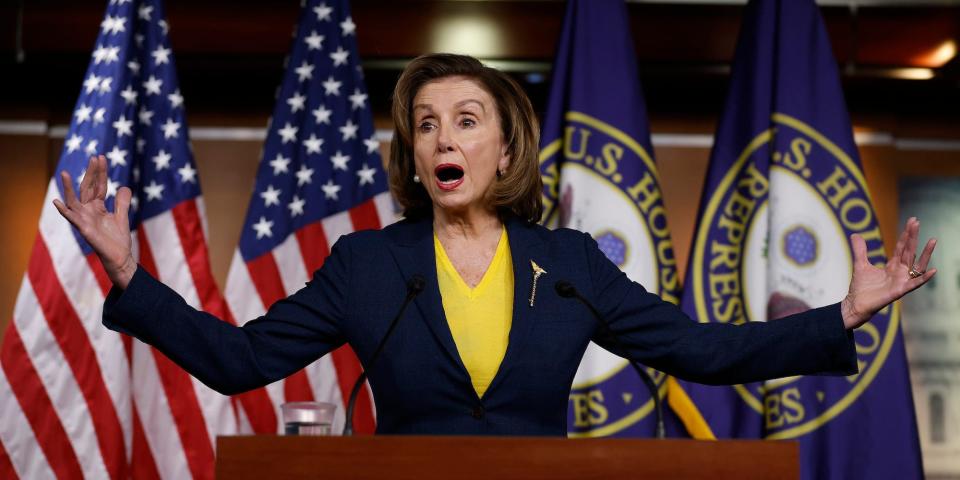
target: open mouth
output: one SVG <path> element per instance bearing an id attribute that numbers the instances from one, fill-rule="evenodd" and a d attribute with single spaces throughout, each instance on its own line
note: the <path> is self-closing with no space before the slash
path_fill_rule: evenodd
<path id="1" fill-rule="evenodd" d="M 444 190 L 451 190 L 460 185 L 463 181 L 464 174 L 463 169 L 461 166 L 453 164 L 440 164 L 435 169 L 435 174 L 438 186 Z"/>

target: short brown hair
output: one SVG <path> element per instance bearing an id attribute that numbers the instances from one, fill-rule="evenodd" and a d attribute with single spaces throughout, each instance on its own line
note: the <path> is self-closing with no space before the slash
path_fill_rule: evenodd
<path id="1" fill-rule="evenodd" d="M 499 213 L 511 213 L 527 221 L 539 221 L 542 211 L 542 186 L 538 162 L 539 127 L 531 102 L 519 84 L 503 72 L 485 66 L 474 57 L 443 53 L 423 55 L 411 61 L 400 76 L 393 95 L 392 114 L 395 130 L 391 146 L 388 168 L 389 187 L 402 207 L 406 218 L 432 216 L 432 203 L 425 189 L 412 180 L 415 173 L 413 146 L 413 130 L 412 103 L 419 90 L 430 81 L 453 76 L 463 76 L 478 83 L 495 100 L 507 153 L 511 158 L 511 165 L 494 186 L 493 202 Z"/>

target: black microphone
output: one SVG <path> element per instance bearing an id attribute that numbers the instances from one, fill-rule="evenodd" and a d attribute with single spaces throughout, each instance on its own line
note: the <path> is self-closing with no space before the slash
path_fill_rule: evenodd
<path id="1" fill-rule="evenodd" d="M 574 298 L 587 307 L 598 323 L 603 329 L 606 335 L 618 350 L 625 352 L 626 350 L 607 323 L 592 304 L 584 297 L 579 293 L 572 283 L 564 280 L 561 280 L 555 283 L 555 291 L 563 298 Z M 653 399 L 656 415 L 656 438 L 661 439 L 665 438 L 665 430 L 660 397 L 656 386 L 649 374 L 636 362 L 631 359 L 627 360 L 637 373 L 649 391 Z"/>
<path id="2" fill-rule="evenodd" d="M 424 290 L 426 282 L 421 274 L 415 274 L 406 282 L 407 294 L 397 314 L 391 322 L 386 332 L 380 341 L 371 357 L 366 369 L 360 375 L 354 384 L 349 397 L 345 415 L 345 423 L 342 434 L 344 436 L 351 436 L 353 433 L 353 415 L 358 394 L 360 389 L 367 377 L 367 371 L 372 370 L 388 339 L 392 334 L 400 319 L 408 306 L 415 297 Z"/>

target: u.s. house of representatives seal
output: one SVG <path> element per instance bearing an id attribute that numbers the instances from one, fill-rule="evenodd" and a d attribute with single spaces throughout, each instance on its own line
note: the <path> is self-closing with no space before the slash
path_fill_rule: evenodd
<path id="1" fill-rule="evenodd" d="M 632 279 L 668 301 L 677 302 L 679 286 L 674 255 L 655 166 L 649 153 L 640 143 L 612 125 L 579 112 L 567 112 L 563 137 L 550 143 L 541 151 L 540 158 L 546 190 L 544 223 L 551 227 L 568 227 L 591 233 L 603 252 Z M 577 372 L 571 389 L 568 428 L 571 436 L 602 436 L 633 433 L 650 434 L 649 423 L 642 429 L 641 420 L 652 418 L 653 402 L 633 370 L 626 361 L 591 343 Z M 666 390 L 664 374 L 648 369 L 658 386 L 661 398 Z"/>
<path id="2" fill-rule="evenodd" d="M 750 321 L 773 321 L 794 313 L 840 301 L 847 291 L 852 271 L 852 256 L 848 237 L 856 232 L 865 238 L 871 264 L 885 263 L 882 239 L 861 169 L 844 151 L 814 129 L 789 115 L 773 114 L 772 127 L 756 136 L 728 171 L 707 201 L 693 247 L 692 274 L 686 287 L 693 289 L 697 317 L 702 321 L 738 324 Z M 870 384 L 885 362 L 898 330 L 898 306 L 886 308 L 854 333 L 860 374 L 847 377 L 793 377 L 734 387 L 744 403 L 762 416 L 766 438 L 796 438 L 825 424 L 849 407 Z"/>

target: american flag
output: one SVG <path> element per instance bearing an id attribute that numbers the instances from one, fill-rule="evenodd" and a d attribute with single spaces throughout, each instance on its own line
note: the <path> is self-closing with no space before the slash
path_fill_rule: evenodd
<path id="1" fill-rule="evenodd" d="M 50 203 L 63 195 L 58 175 L 49 184 L 34 247 L 0 354 L 0 478 L 208 478 L 213 476 L 215 436 L 237 432 L 237 418 L 230 398 L 211 391 L 149 346 L 108 330 L 101 325 L 102 302 L 111 285 L 92 250 Z M 131 212 L 135 256 L 143 267 L 182 295 L 188 303 L 228 319 L 229 315 L 214 282 L 208 261 L 203 200 L 187 136 L 187 125 L 161 0 L 111 0 L 107 7 L 56 171 L 67 170 L 79 184 L 90 156 L 103 153 L 109 161 L 107 207 L 112 212 L 118 188 L 125 185 L 134 190 Z M 258 395 L 256 391 L 241 398 L 255 411 Z M 265 392 L 259 391 L 261 404 L 270 405 Z"/>
<path id="2" fill-rule="evenodd" d="M 304 4 L 283 81 L 279 89 L 256 180 L 238 248 L 233 257 L 225 291 L 230 308 L 240 319 L 252 319 L 263 314 L 272 303 L 302 288 L 327 255 L 338 237 L 356 230 L 377 229 L 395 220 L 395 210 L 387 187 L 357 51 L 356 29 L 346 0 L 321 2 L 312 0 Z M 276 407 L 287 401 L 317 400 L 338 404 L 334 430 L 343 425 L 343 408 L 351 387 L 361 370 L 355 355 L 346 345 L 291 376 L 266 388 Z M 374 431 L 372 400 L 366 387 L 360 396 L 354 425 L 357 432 Z M 273 433 L 281 427 L 273 420 L 243 412 L 241 428 Z"/>

